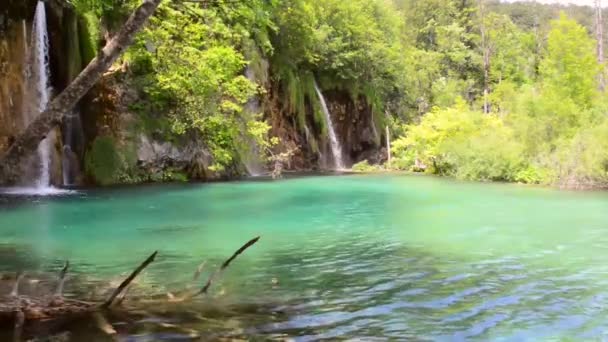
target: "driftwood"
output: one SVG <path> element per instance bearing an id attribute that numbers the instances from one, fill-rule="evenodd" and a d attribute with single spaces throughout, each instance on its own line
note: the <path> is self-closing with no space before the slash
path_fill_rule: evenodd
<path id="1" fill-rule="evenodd" d="M 0 327 L 13 327 L 13 341 L 21 341 L 24 336 L 35 336 L 40 333 L 47 334 L 48 330 L 34 331 L 28 331 L 28 326 L 38 324 L 52 325 L 52 323 L 74 320 L 88 316 L 94 320 L 101 331 L 111 336 L 117 333 L 105 317 L 106 313 L 137 311 L 139 305 L 153 305 L 165 303 L 183 302 L 201 294 L 206 294 L 214 281 L 238 256 L 258 241 L 260 237 L 256 237 L 243 245 L 226 260 L 221 265 L 216 271 L 212 273 L 203 287 L 195 292 L 183 291 L 189 293 L 178 298 L 161 294 L 131 299 L 128 307 L 122 305 L 132 281 L 155 260 L 157 252 L 153 253 L 113 290 L 110 296 L 105 301 L 88 301 L 66 298 L 62 294 L 64 284 L 67 278 L 69 265 L 67 261 L 59 274 L 57 287 L 54 294 L 46 297 L 33 297 L 19 293 L 19 286 L 26 274 L 22 272 L 17 274 L 11 293 L 4 297 L 0 296 Z M 195 280 L 199 277 L 205 263 L 202 263 L 195 272 Z"/>

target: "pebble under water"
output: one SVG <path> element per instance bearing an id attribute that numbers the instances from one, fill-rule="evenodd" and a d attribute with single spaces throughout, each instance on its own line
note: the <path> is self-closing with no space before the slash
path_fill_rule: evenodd
<path id="1" fill-rule="evenodd" d="M 184 304 L 150 308 L 136 318 L 107 317 L 125 341 L 174 341 L 229 338 L 311 341 L 350 338 L 366 340 L 406 339 L 427 340 L 487 340 L 608 339 L 608 192 L 572 192 L 516 185 L 467 183 L 423 176 L 395 175 L 309 176 L 275 181 L 250 181 L 223 183 L 152 186 L 82 191 L 63 196 L 18 198 L 6 195 L 0 199 L 0 271 L 6 274 L 26 269 L 29 273 L 58 271 L 65 260 L 71 260 L 71 277 L 66 284 L 66 296 L 76 296 L 85 284 L 103 279 L 119 281 L 154 250 L 160 251 L 156 260 L 137 281 L 139 286 L 157 294 L 201 285 L 206 276 L 248 239 L 260 234 L 261 240 L 238 258 L 212 287 L 209 295 Z M 90 323 L 63 327 L 64 334 L 74 340 L 105 341 L 110 339 Z M 194 270 L 204 260 L 208 261 L 201 281 L 192 282 Z"/>

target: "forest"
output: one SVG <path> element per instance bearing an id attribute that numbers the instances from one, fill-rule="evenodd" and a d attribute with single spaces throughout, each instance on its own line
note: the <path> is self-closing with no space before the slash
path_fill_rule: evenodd
<path id="1" fill-rule="evenodd" d="M 213 1 L 165 1 L 104 79 L 80 104 L 83 133 L 66 133 L 65 126 L 60 136 L 80 135 L 80 147 L 71 146 L 71 155 L 59 148 L 57 160 L 76 160 L 71 167 L 55 161 L 73 174 L 73 184 L 109 184 L 175 180 L 229 178 L 275 169 L 300 170 L 343 168 L 342 158 L 357 171 L 402 170 L 451 176 L 463 179 L 557 185 L 569 188 L 594 188 L 608 185 L 608 126 L 606 108 L 602 10 L 587 6 L 538 4 L 533 2 L 378 0 L 369 1 L 255 0 L 245 2 L 221 0 Z M 51 41 L 51 75 L 55 69 L 69 69 L 73 77 L 118 30 L 139 2 L 128 0 L 72 0 L 66 4 L 76 15 L 75 37 L 66 38 L 67 56 L 53 57 Z M 147 158 L 142 144 L 168 146 L 166 150 L 181 150 L 178 157 L 157 156 Z M 342 145 L 339 153 L 329 153 L 330 144 Z M 77 56 L 68 47 L 76 39 Z M 387 162 L 389 139 L 392 161 Z M 69 65 L 55 60 L 69 58 Z M 329 106 L 326 118 L 323 105 Z"/>
<path id="2" fill-rule="evenodd" d="M 309 119 L 318 127 L 320 140 L 325 140 L 325 129 L 314 87 L 316 81 L 323 90 L 338 89 L 354 102 L 362 102 L 370 108 L 374 131 L 391 130 L 393 161 L 384 168 L 434 173 L 468 179 L 563 185 L 569 187 L 605 186 L 608 181 L 608 128 L 603 59 L 596 40 L 596 11 L 589 7 L 494 2 L 434 0 L 430 1 L 320 1 L 308 0 L 269 1 L 258 0 L 249 2 L 215 1 L 201 4 L 183 1 L 165 2 L 120 63 L 145 100 L 133 105 L 143 127 L 172 140 L 192 133 L 203 138 L 214 158 L 212 168 L 223 169 L 231 166 L 255 140 L 258 154 L 267 161 L 277 143 L 276 112 L 286 113 L 296 130 L 303 132 Z M 74 0 L 74 6 L 88 21 L 93 46 L 100 44 L 96 40 L 111 33 L 137 2 Z M 126 156 L 111 155 L 111 141 L 102 137 L 93 142 L 87 166 L 100 180 L 125 165 Z M 248 110 L 247 103 L 254 95 L 264 98 L 264 109 L 281 107 L 274 111 Z M 312 150 L 318 149 L 314 136 L 306 142 Z M 354 169 L 375 169 L 364 162 Z M 242 73 L 247 66 L 253 78 Z M 307 118 L 307 110 L 312 111 L 312 118 Z"/>

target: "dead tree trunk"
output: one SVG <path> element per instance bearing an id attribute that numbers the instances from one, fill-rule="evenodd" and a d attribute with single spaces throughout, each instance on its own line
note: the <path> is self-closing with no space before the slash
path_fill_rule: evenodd
<path id="1" fill-rule="evenodd" d="M 596 14 L 596 29 L 597 51 L 597 59 L 599 64 L 601 68 L 599 76 L 599 87 L 602 92 L 605 88 L 606 77 L 605 73 L 604 64 L 604 51 L 603 24 L 602 13 L 601 0 L 595 0 Z"/>
<path id="2" fill-rule="evenodd" d="M 120 30 L 76 78 L 73 82 L 50 103 L 46 110 L 39 114 L 35 120 L 27 126 L 25 130 L 18 136 L 5 154 L 0 159 L 0 183 L 15 183 L 21 173 L 20 167 L 22 160 L 34 152 L 41 141 L 55 125 L 59 124 L 62 119 L 91 88 L 103 74 L 131 43 L 135 35 L 143 26 L 159 5 L 162 0 L 143 0 L 142 4 L 134 11 Z"/>

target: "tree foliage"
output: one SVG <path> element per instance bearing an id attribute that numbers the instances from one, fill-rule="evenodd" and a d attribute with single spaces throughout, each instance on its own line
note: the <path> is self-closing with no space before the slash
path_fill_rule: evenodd
<path id="1" fill-rule="evenodd" d="M 201 3 L 176 1 L 166 2 L 129 52 L 126 62 L 146 100 L 135 106 L 146 128 L 176 142 L 193 134 L 202 137 L 213 153 L 218 169 L 239 163 L 239 152 L 254 140 L 265 151 L 278 141 L 269 137 L 268 116 L 245 109 L 253 97 L 272 98 L 303 135 L 312 122 L 323 139 L 327 132 L 315 89 L 315 83 L 323 90 L 336 90 L 346 93 L 354 103 L 369 105 L 376 126 L 390 124 L 394 141 L 395 166 L 405 169 L 418 169 L 470 179 L 547 183 L 574 179 L 593 182 L 606 181 L 605 128 L 607 119 L 605 94 L 598 90 L 597 76 L 602 67 L 596 61 L 588 9 L 582 7 L 484 1 L 482 14 L 477 1 L 445 0 L 271 0 L 217 1 Z M 118 15 L 134 3 L 130 0 L 72 0 L 78 9 L 103 19 Z M 484 87 L 488 90 L 489 114 L 482 114 Z M 319 150 L 314 136 L 307 140 Z"/>

